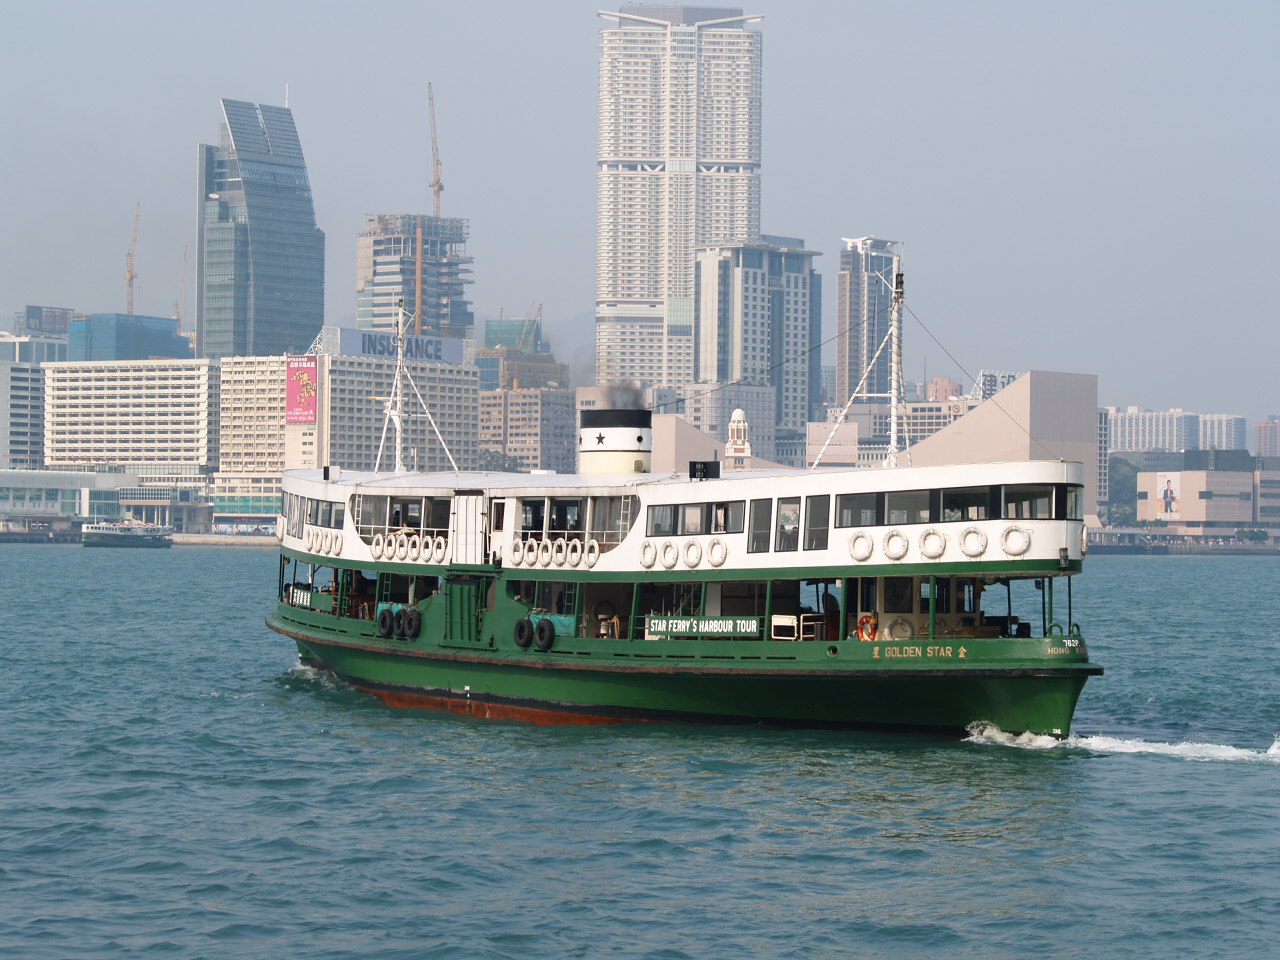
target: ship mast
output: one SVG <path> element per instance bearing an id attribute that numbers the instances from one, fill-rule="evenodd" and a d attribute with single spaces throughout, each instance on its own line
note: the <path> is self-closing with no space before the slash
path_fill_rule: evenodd
<path id="1" fill-rule="evenodd" d="M 840 427 L 845 421 L 855 399 L 861 395 L 867 397 L 884 397 L 886 394 L 862 394 L 863 389 L 885 349 L 889 350 L 890 371 L 888 396 L 890 418 L 888 448 L 884 466 L 896 467 L 899 450 L 904 448 L 910 465 L 910 450 L 902 442 L 900 427 L 900 406 L 905 404 L 905 384 L 902 359 L 901 324 L 902 305 L 905 301 L 904 278 L 901 268 L 901 255 L 895 252 L 892 258 L 892 282 L 881 273 L 876 274 L 877 280 L 891 287 L 889 327 L 845 405 L 810 467 L 817 468 Z"/>
<path id="2" fill-rule="evenodd" d="M 426 417 L 454 472 L 460 471 L 426 403 L 407 368 L 405 352 L 405 342 L 409 325 L 416 321 L 417 314 L 409 315 L 400 303 L 396 326 L 396 363 L 391 392 L 384 400 L 384 422 L 375 465 L 375 472 L 380 470 L 389 427 L 394 429 L 394 458 L 396 474 L 406 474 L 403 457 L 403 432 L 405 393 L 404 384 L 408 384 Z"/>

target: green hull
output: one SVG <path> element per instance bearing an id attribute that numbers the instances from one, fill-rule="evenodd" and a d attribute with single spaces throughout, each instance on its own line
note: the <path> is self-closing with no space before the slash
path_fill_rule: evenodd
<path id="1" fill-rule="evenodd" d="M 407 641 L 378 637 L 374 625 L 281 604 L 267 625 L 295 639 L 304 661 L 321 667 L 394 706 L 436 708 L 474 716 L 555 723 L 682 719 L 705 722 L 933 729 L 959 732 L 976 723 L 989 722 L 1004 730 L 1066 737 L 1083 683 L 1103 669 L 1089 662 L 1082 641 L 1066 647 L 1067 638 L 1021 639 L 956 639 L 840 643 L 737 640 L 618 640 L 559 636 L 550 651 L 522 650 L 510 639 L 514 623 L 497 623 L 466 642 L 448 640 L 448 624 L 435 623 L 428 608 L 419 640 Z"/>

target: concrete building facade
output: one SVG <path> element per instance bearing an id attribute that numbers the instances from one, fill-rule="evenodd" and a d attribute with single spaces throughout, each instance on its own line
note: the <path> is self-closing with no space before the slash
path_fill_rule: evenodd
<path id="1" fill-rule="evenodd" d="M 66 361 L 67 339 L 40 335 L 19 335 L 0 333 L 0 469 L 37 469 L 44 465 L 44 377 L 42 365 L 47 362 Z"/>
<path id="2" fill-rule="evenodd" d="M 492 451 L 517 461 L 521 471 L 550 470 L 559 473 L 571 473 L 575 470 L 576 452 L 576 419 L 573 390 L 560 388 L 528 387 L 480 391 L 479 397 L 479 446 L 481 451 Z"/>

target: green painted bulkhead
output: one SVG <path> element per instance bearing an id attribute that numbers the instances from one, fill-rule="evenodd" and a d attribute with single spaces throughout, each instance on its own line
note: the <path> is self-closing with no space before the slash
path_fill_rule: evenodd
<path id="1" fill-rule="evenodd" d="M 656 719 L 959 730 L 985 720 L 1007 731 L 1066 736 L 1084 682 L 1103 670 L 1090 662 L 1082 634 L 1071 618 L 1070 579 L 1080 564 L 1013 559 L 989 564 L 944 563 L 809 567 L 799 579 L 796 569 L 603 572 L 471 565 L 352 561 L 285 548 L 282 552 L 278 604 L 267 625 L 296 639 L 303 661 L 323 668 L 395 705 L 436 707 L 473 715 L 556 722 Z M 1033 625 L 1013 614 L 1012 584 L 1039 592 L 1039 616 Z"/>

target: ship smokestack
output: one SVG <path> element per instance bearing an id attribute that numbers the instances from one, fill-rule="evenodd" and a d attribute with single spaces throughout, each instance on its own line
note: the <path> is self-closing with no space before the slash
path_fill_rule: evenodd
<path id="1" fill-rule="evenodd" d="M 652 442 L 652 411 L 647 409 L 596 409 L 581 411 L 579 435 L 579 473 L 584 474 L 610 474 L 647 473 L 651 468 Z"/>

